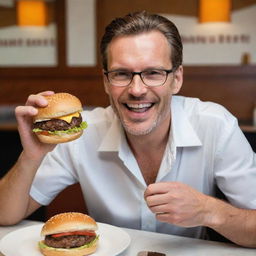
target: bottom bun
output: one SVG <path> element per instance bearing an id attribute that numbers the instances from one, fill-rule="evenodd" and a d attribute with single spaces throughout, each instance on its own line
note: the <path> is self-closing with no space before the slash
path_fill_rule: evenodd
<path id="1" fill-rule="evenodd" d="M 60 135 L 44 135 L 39 133 L 37 134 L 36 132 L 36 135 L 38 138 L 42 143 L 55 144 L 63 143 L 68 142 L 74 140 L 78 138 L 83 134 L 83 130 L 76 133 L 72 133 L 66 134 L 64 133 Z"/>
<path id="2" fill-rule="evenodd" d="M 41 253 L 46 256 L 84 256 L 89 255 L 95 252 L 97 248 L 98 244 L 96 243 L 91 246 L 87 248 L 77 249 L 74 248 L 70 249 L 53 249 L 48 247 L 44 248 L 40 248 Z"/>

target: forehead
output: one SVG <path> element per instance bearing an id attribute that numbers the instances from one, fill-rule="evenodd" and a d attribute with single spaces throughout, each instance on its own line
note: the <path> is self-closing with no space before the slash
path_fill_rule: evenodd
<path id="1" fill-rule="evenodd" d="M 161 32 L 157 31 L 152 31 L 135 35 L 131 35 L 121 36 L 114 38 L 110 43 L 107 50 L 108 56 L 108 68 L 122 67 L 135 69 L 139 69 L 147 67 L 163 67 L 170 66 L 171 60 L 171 49 L 169 44 L 165 36 Z"/>

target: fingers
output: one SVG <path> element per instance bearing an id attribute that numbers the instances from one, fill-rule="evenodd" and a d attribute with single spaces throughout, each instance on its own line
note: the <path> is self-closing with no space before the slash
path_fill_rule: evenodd
<path id="1" fill-rule="evenodd" d="M 19 120 L 24 117 L 26 116 L 30 117 L 35 116 L 38 112 L 37 107 L 43 107 L 47 106 L 48 103 L 44 96 L 51 95 L 55 93 L 52 91 L 46 91 L 38 94 L 33 94 L 29 96 L 25 105 L 26 106 L 20 106 L 16 107 L 15 112 L 15 113 L 17 120 Z"/>
<path id="2" fill-rule="evenodd" d="M 16 116 L 33 116 L 37 114 L 37 109 L 31 106 L 19 106 L 15 108 L 15 112 Z"/>
<path id="3" fill-rule="evenodd" d="M 145 191 L 144 196 L 145 198 L 152 195 L 158 194 L 162 194 L 166 193 L 170 190 L 169 186 L 170 188 L 170 182 L 166 183 L 168 182 L 160 182 L 158 183 L 154 183 L 149 185 Z"/>
<path id="4" fill-rule="evenodd" d="M 43 107 L 47 106 L 47 102 L 48 103 L 44 96 L 52 95 L 55 92 L 49 91 L 44 91 L 46 92 L 42 92 L 38 94 L 33 94 L 28 97 L 26 104 L 26 106 L 32 106 Z"/>
<path id="5" fill-rule="evenodd" d="M 150 207 L 149 207 L 152 212 L 152 213 L 157 214 L 155 215 L 167 213 L 167 211 L 169 212 L 168 204 L 160 204 L 162 205 L 158 205 Z"/>
<path id="6" fill-rule="evenodd" d="M 165 213 L 168 209 L 169 195 L 168 196 L 169 189 L 167 189 L 167 183 L 157 183 L 149 185 L 144 194 L 145 200 L 148 206 L 153 213 L 156 214 L 156 215 Z"/>
<path id="7" fill-rule="evenodd" d="M 157 215 L 158 220 L 159 218 L 164 219 L 169 218 L 169 215 L 166 214 L 170 214 L 180 203 L 179 196 L 180 192 L 179 191 L 177 196 L 177 192 L 183 184 L 182 184 L 178 182 L 160 182 L 158 183 L 150 184 L 147 188 L 144 194 L 145 200 L 148 206 L 153 213 Z"/>
<path id="8" fill-rule="evenodd" d="M 144 196 L 146 202 L 148 206 L 154 214 L 155 213 L 162 212 L 162 209 L 159 208 L 161 207 L 167 203 L 168 203 L 168 194 L 167 196 L 168 191 L 165 186 L 165 183 L 153 183 L 155 184 L 150 184 L 145 191 Z"/>
<path id="9" fill-rule="evenodd" d="M 43 91 L 45 92 L 40 92 L 39 95 L 47 96 L 50 95 L 54 94 L 54 91 Z"/>
<path id="10" fill-rule="evenodd" d="M 168 201 L 167 196 L 166 194 L 154 194 L 156 195 L 152 195 L 145 197 L 145 201 L 146 200 L 148 206 L 151 207 L 157 206 L 163 204 L 164 204 Z"/>

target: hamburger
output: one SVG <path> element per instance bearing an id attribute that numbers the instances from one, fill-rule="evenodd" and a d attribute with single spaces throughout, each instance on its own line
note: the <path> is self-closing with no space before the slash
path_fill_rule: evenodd
<path id="1" fill-rule="evenodd" d="M 59 214 L 58 214 L 50 218 L 43 226 L 41 232 L 41 236 L 44 237 L 44 240 L 40 241 L 38 245 L 40 250 L 43 255 L 48 256 L 83 256 L 91 254 L 95 252 L 98 246 L 98 236 L 95 232 L 98 228 L 97 224 L 94 219 L 89 216 L 88 215 L 76 212 L 68 212 Z"/>
<path id="2" fill-rule="evenodd" d="M 47 106 L 43 108 L 38 108 L 38 114 L 34 118 L 33 131 L 37 136 L 41 142 L 45 143 L 54 144 L 62 143 L 74 140 L 78 138 L 82 135 L 83 131 L 87 126 L 87 123 L 82 121 L 82 118 L 80 113 L 83 109 L 80 100 L 76 97 L 70 94 L 66 93 L 58 93 L 48 96 L 44 96 L 48 102 Z"/>

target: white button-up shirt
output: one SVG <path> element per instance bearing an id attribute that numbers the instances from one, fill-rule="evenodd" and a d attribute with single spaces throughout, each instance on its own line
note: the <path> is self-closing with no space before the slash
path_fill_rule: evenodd
<path id="1" fill-rule="evenodd" d="M 84 111 L 82 115 L 89 125 L 82 137 L 72 142 L 58 145 L 55 150 L 46 156 L 38 171 L 31 189 L 31 196 L 42 205 L 48 205 L 59 192 L 69 185 L 79 182 L 90 214 L 97 221 L 119 226 L 193 237 L 202 237 L 203 231 L 202 227 L 184 228 L 157 221 L 154 215 L 148 208 L 144 199 L 144 192 L 147 187 L 136 160 L 127 142 L 122 128 L 119 121 L 111 107 L 107 108 L 97 108 L 92 111 Z M 220 105 L 208 102 L 202 102 L 197 99 L 174 96 L 171 104 L 172 120 L 170 136 L 158 174 L 155 182 L 177 181 L 185 183 L 202 192 L 209 195 L 215 195 L 217 185 L 231 203 L 239 207 L 252 209 L 256 209 L 256 158 L 249 144 L 238 126 L 237 121 L 229 112 Z"/>

